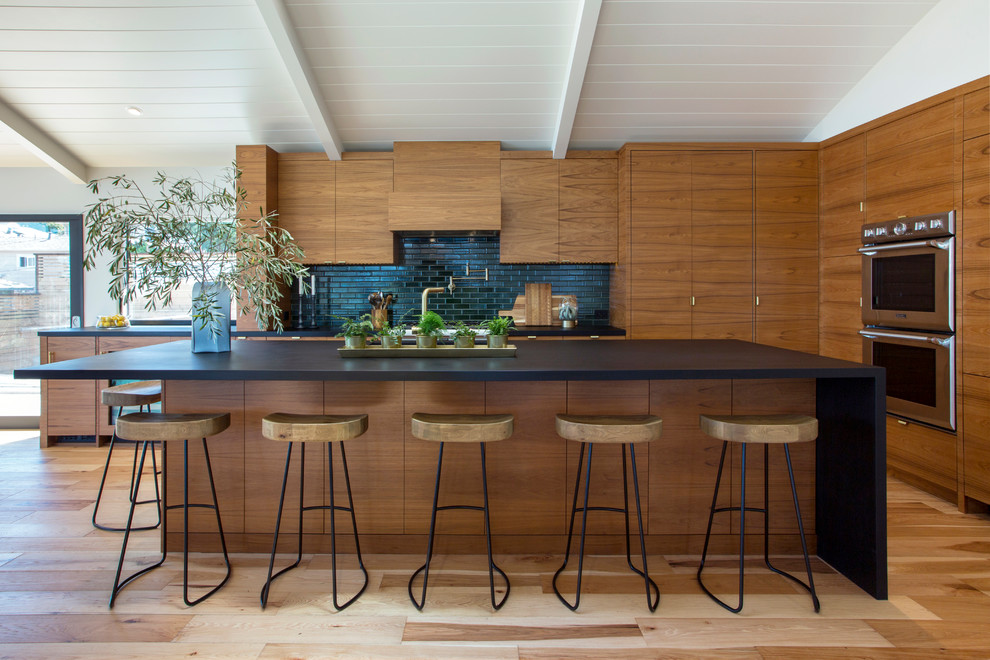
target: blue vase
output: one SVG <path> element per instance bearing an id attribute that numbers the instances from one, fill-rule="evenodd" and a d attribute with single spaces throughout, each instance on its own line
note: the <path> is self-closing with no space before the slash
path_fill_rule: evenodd
<path id="1" fill-rule="evenodd" d="M 192 318 L 191 341 L 191 349 L 193 353 L 224 352 L 230 352 L 231 321 L 230 317 L 231 301 L 231 292 L 227 287 L 214 282 L 201 283 L 196 281 L 193 286 L 192 297 L 194 301 L 204 296 L 211 300 L 211 306 L 216 316 L 220 317 L 219 326 L 215 329 L 208 324 L 203 326 L 199 320 Z"/>

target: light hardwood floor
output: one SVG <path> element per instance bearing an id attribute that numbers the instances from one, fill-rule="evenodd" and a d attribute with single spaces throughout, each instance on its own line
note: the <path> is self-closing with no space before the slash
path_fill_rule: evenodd
<path id="1" fill-rule="evenodd" d="M 501 556 L 497 559 L 512 579 L 512 595 L 500 613 L 490 611 L 483 556 L 437 558 L 425 612 L 416 612 L 407 598 L 406 581 L 422 556 L 366 555 L 372 579 L 367 593 L 345 613 L 334 613 L 328 602 L 329 561 L 326 556 L 304 556 L 303 565 L 276 582 L 267 610 L 262 611 L 257 600 L 268 560 L 264 555 L 234 555 L 234 576 L 223 590 L 199 606 L 187 608 L 181 602 L 181 554 L 124 590 L 112 612 L 106 606 L 122 535 L 94 530 L 89 518 L 106 450 L 90 446 L 59 446 L 40 451 L 37 438 L 0 432 L 0 658 L 385 658 L 677 658 L 775 659 L 780 658 L 989 658 L 990 642 L 990 517 L 959 514 L 954 507 L 894 480 L 889 481 L 890 600 L 875 601 L 819 561 L 814 568 L 823 610 L 814 615 L 808 596 L 754 565 L 747 579 L 746 607 L 742 616 L 724 612 L 699 591 L 694 578 L 697 556 L 650 556 L 650 568 L 664 595 L 655 616 L 647 611 L 642 582 L 626 570 L 623 557 L 593 557 L 588 560 L 580 613 L 570 613 L 557 602 L 549 584 L 559 556 Z M 127 453 L 121 452 L 112 472 L 111 500 L 124 500 L 129 472 Z M 134 556 L 151 558 L 157 546 L 157 531 L 133 536 Z M 198 561 L 191 582 L 204 582 L 220 574 L 217 561 Z M 732 590 L 735 579 L 726 560 L 712 580 Z M 345 593 L 357 582 L 352 570 L 340 586 Z M 119 506 L 106 508 L 107 516 L 123 513 Z"/>

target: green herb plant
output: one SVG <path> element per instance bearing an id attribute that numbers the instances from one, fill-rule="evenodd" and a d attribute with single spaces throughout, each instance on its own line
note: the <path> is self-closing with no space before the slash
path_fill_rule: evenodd
<path id="1" fill-rule="evenodd" d="M 363 337 L 374 336 L 379 333 L 373 328 L 372 318 L 370 314 L 366 313 L 355 319 L 353 318 L 332 315 L 332 317 L 341 321 L 341 327 L 340 332 L 335 336 L 340 337 Z"/>
<path id="2" fill-rule="evenodd" d="M 152 182 L 159 188 L 154 194 L 144 192 L 135 180 L 123 175 L 91 180 L 87 187 L 98 199 L 87 208 L 84 219 L 87 245 L 83 262 L 87 271 L 96 267 L 98 254 L 109 254 L 110 296 L 126 304 L 140 293 L 145 297 L 147 310 L 169 305 L 177 288 L 191 280 L 207 284 L 192 301 L 191 316 L 203 328 L 209 326 L 214 335 L 220 334 L 220 324 L 225 320 L 216 302 L 223 287 L 237 293 L 242 312 L 253 312 L 261 328 L 284 330 L 280 302 L 284 289 L 297 280 L 303 280 L 304 294 L 308 288 L 302 250 L 295 244 L 290 233 L 274 225 L 275 212 L 252 217 L 247 212 L 246 192 L 239 184 L 240 172 L 234 163 L 212 181 L 195 176 L 176 178 L 158 172 Z"/>
<path id="3" fill-rule="evenodd" d="M 507 335 L 511 331 L 516 329 L 513 327 L 514 319 L 511 317 L 507 317 L 497 316 L 482 322 L 480 326 L 487 329 L 490 335 L 498 336 Z"/>
<path id="4" fill-rule="evenodd" d="M 443 331 L 446 327 L 445 323 L 440 315 L 433 311 L 427 311 L 420 316 L 417 326 L 416 333 L 421 336 L 430 336 L 439 337 L 443 335 Z"/>
<path id="5" fill-rule="evenodd" d="M 473 338 L 477 336 L 477 330 L 467 325 L 462 321 L 457 321 L 453 327 L 453 337 L 468 337 Z"/>

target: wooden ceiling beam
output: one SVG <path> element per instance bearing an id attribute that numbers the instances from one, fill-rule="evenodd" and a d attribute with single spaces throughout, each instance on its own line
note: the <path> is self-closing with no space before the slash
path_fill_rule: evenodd
<path id="1" fill-rule="evenodd" d="M 581 0 L 578 11 L 576 24 L 558 112 L 555 125 L 552 150 L 553 158 L 558 159 L 566 157 L 567 150 L 586 71 L 601 8 L 602 0 Z"/>
<path id="2" fill-rule="evenodd" d="M 0 123 L 8 127 L 23 144 L 35 155 L 47 164 L 58 171 L 74 183 L 86 183 L 89 179 L 87 166 L 64 146 L 49 134 L 38 127 L 8 104 L 0 99 Z"/>
<path id="3" fill-rule="evenodd" d="M 328 157 L 332 160 L 340 160 L 343 148 L 324 98 L 286 8 L 282 0 L 254 0 L 271 35 L 281 58 L 322 145 Z"/>

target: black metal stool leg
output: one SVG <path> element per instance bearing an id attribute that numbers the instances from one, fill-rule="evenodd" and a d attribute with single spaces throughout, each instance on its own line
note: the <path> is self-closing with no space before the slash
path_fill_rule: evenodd
<path id="1" fill-rule="evenodd" d="M 743 508 L 731 507 L 717 507 L 718 495 L 728 446 L 728 442 L 723 441 L 722 449 L 716 479 L 702 556 L 696 576 L 700 587 L 711 598 L 724 608 L 737 614 L 742 608 L 742 591 L 744 548 L 744 531 L 745 477 L 741 478 L 741 492 Z M 715 595 L 706 587 L 702 579 L 702 574 L 707 558 L 712 526 L 715 513 L 719 513 L 734 510 L 740 510 L 740 595 L 737 607 L 733 608 Z M 745 475 L 745 446 L 743 446 L 742 465 L 743 475 Z"/>
<path id="2" fill-rule="evenodd" d="M 559 600 L 572 611 L 576 611 L 580 605 L 580 601 L 587 522 L 587 518 L 589 498 L 592 456 L 592 445 L 582 442 L 581 456 L 579 460 L 578 473 L 573 502 L 571 518 L 564 562 L 554 575 L 552 581 L 552 587 Z M 587 449 L 587 461 L 585 481 L 584 506 L 580 509 L 582 513 L 582 527 L 579 552 L 575 602 L 572 604 L 562 595 L 557 586 L 557 580 L 568 564 L 575 512 L 579 510 L 576 507 L 581 478 L 581 460 L 584 455 L 585 449 Z"/>
<path id="3" fill-rule="evenodd" d="M 490 518 L 487 480 L 486 461 L 486 453 L 484 443 L 480 443 L 484 505 L 485 530 L 487 546 L 488 562 L 490 585 L 490 598 L 493 609 L 497 611 L 504 605 L 509 595 L 511 586 L 508 578 L 505 572 L 495 564 L 493 560 Z M 506 582 L 506 592 L 500 601 L 496 602 L 495 595 L 494 572 L 497 571 Z"/>
<path id="4" fill-rule="evenodd" d="M 438 500 L 442 467 L 444 444 L 442 441 L 440 444 L 435 483 L 435 489 L 432 508 L 431 521 L 428 539 L 426 562 L 411 575 L 408 585 L 408 591 L 410 598 L 417 610 L 422 611 L 425 604 L 429 572 L 429 567 L 432 557 L 437 513 L 438 509 Z M 420 572 L 424 573 L 421 598 L 418 602 L 413 594 L 412 587 L 414 581 L 416 577 Z"/>
<path id="5" fill-rule="evenodd" d="M 203 601 L 224 586 L 229 579 L 232 571 L 222 526 L 211 463 L 205 437 L 202 441 L 208 478 L 213 504 L 189 504 L 189 498 L 188 441 L 184 441 L 184 491 L 183 514 L 183 600 L 187 606 L 193 606 Z M 216 515 L 216 519 L 226 570 L 225 576 L 221 582 L 195 600 L 190 601 L 188 593 L 189 583 L 188 579 L 189 531 L 189 508 L 212 508 Z"/>
<path id="6" fill-rule="evenodd" d="M 159 561 L 138 571 L 121 581 L 120 577 L 131 531 L 136 504 L 133 499 L 130 504 L 128 517 L 126 525 L 123 529 L 124 535 L 110 599 L 109 606 L 112 610 L 118 594 L 127 584 L 149 571 L 162 565 L 166 559 L 167 553 L 163 541 L 162 550 L 162 555 Z M 143 442 L 140 461 L 140 468 L 137 474 L 137 480 L 139 485 L 147 453 L 149 442 Z"/>
<path id="7" fill-rule="evenodd" d="M 328 445 L 329 489 L 329 508 L 331 515 L 331 557 L 332 579 L 332 599 L 335 609 L 339 611 L 344 609 L 352 604 L 363 594 L 369 582 L 369 577 L 361 556 L 356 520 L 344 446 L 340 445 L 342 463 L 348 500 L 348 507 L 340 507 L 335 504 L 333 457 L 333 443 Z M 355 542 L 358 564 L 364 576 L 363 584 L 356 594 L 341 605 L 338 601 L 335 530 L 335 515 L 337 510 L 350 512 Z"/>
<path id="8" fill-rule="evenodd" d="M 636 504 L 640 546 L 643 569 L 640 570 L 633 565 L 630 554 L 630 540 L 628 518 L 628 502 L 626 498 L 626 533 L 627 563 L 632 570 L 644 578 L 648 608 L 651 612 L 655 612 L 659 604 L 660 594 L 659 588 L 653 579 L 649 577 L 642 515 L 636 462 L 634 444 L 629 444 L 630 455 L 632 466 L 634 490 L 634 495 Z M 626 490 L 625 457 L 625 445 L 623 445 L 623 467 L 624 495 Z"/>
<path id="9" fill-rule="evenodd" d="M 95 528 L 106 531 L 123 532 L 127 528 L 101 524 L 97 520 L 98 514 L 113 453 L 118 438 L 115 429 L 109 443 L 106 460 L 93 510 L 92 523 Z M 155 499 L 136 501 L 137 504 L 157 503 L 158 507 L 158 518 L 155 524 L 131 528 L 130 531 L 145 531 L 158 528 L 161 523 L 161 501 L 158 480 L 158 472 L 154 449 L 154 443 L 152 443 L 152 467 L 154 476 Z M 135 441 L 128 500 L 133 503 L 138 497 L 136 474 L 138 464 L 138 455 L 141 449 L 140 444 Z M 118 417 L 122 412 L 124 407 L 118 407 Z M 144 406 L 140 406 L 139 411 L 144 410 Z"/>
<path id="10" fill-rule="evenodd" d="M 793 581 L 805 588 L 810 594 L 812 598 L 815 612 L 820 612 L 820 603 L 815 589 L 803 524 L 788 446 L 785 443 L 784 448 L 792 497 L 798 525 L 798 531 L 800 538 L 808 582 L 804 582 L 795 576 L 773 566 L 770 561 L 768 545 L 769 537 L 769 496 L 767 490 L 766 501 L 767 510 L 765 518 L 764 549 L 764 560 L 768 569 Z M 769 462 L 766 452 L 764 459 L 766 475 Z M 765 488 L 768 488 L 768 479 L 766 479 Z M 765 445 L 765 453 L 769 447 Z"/>
<path id="11" fill-rule="evenodd" d="M 296 561 L 288 567 L 282 569 L 273 576 L 274 564 L 279 536 L 280 524 L 282 516 L 293 447 L 293 443 L 289 441 L 288 445 L 278 508 L 276 518 L 267 578 L 260 595 L 262 609 L 266 608 L 272 581 L 301 562 L 301 537 L 298 546 L 298 552 Z M 300 535 L 302 530 L 302 482 L 300 486 L 299 529 Z M 304 443 L 300 453 L 304 452 L 305 447 Z M 304 464 L 300 471 L 304 474 Z"/>

